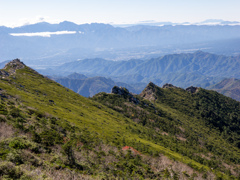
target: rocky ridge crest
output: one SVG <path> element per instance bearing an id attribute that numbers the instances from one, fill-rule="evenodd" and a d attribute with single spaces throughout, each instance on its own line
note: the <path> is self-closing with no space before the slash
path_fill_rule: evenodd
<path id="1" fill-rule="evenodd" d="M 11 75 L 15 74 L 16 70 L 25 68 L 26 66 L 25 64 L 18 59 L 15 59 L 7 63 L 3 69 L 1 70 L 0 71 L 0 76 L 1 78 L 5 78 Z"/>
<path id="2" fill-rule="evenodd" d="M 133 94 L 129 92 L 129 90 L 123 87 L 114 86 L 111 91 L 112 94 L 116 94 L 126 97 L 124 98 L 129 98 L 129 102 L 133 102 L 135 104 L 139 104 L 139 100 L 136 98 L 135 98 Z"/>
<path id="3" fill-rule="evenodd" d="M 195 93 L 198 92 L 199 88 L 197 87 L 189 86 L 191 87 L 186 88 L 186 92 L 187 91 L 191 93 Z"/>
<path id="4" fill-rule="evenodd" d="M 16 70 L 25 68 L 27 66 L 25 64 L 18 59 L 15 59 L 7 63 L 3 69 L 8 69 L 9 73 L 12 74 L 16 72 Z"/>
<path id="5" fill-rule="evenodd" d="M 152 100 L 156 100 L 157 98 L 155 95 L 156 87 L 157 87 L 154 83 L 150 82 L 146 87 L 140 94 L 140 96 L 151 101 Z"/>
<path id="6" fill-rule="evenodd" d="M 166 83 L 166 84 L 163 85 L 162 88 L 179 88 L 171 84 Z"/>
<path id="7" fill-rule="evenodd" d="M 1 70 L 0 71 L 0 78 L 4 79 L 10 76 L 15 74 L 17 70 L 26 68 L 26 67 L 32 71 L 33 73 L 38 74 L 39 74 L 38 72 L 34 70 L 29 67 L 27 67 L 24 63 L 19 60 L 21 59 L 15 59 L 11 61 L 6 64 L 5 67 Z"/>
<path id="8" fill-rule="evenodd" d="M 156 94 L 155 96 L 156 88 L 164 89 L 168 89 L 172 88 L 175 89 L 177 88 L 182 89 L 182 88 L 174 86 L 175 85 L 169 84 L 167 83 L 162 86 L 162 88 L 158 87 L 158 86 L 151 82 L 146 86 L 146 87 L 140 94 L 140 96 L 151 101 L 155 101 L 157 98 Z M 185 91 L 189 91 L 187 92 L 194 94 L 192 93 L 197 93 L 199 89 L 200 88 L 191 86 L 187 88 L 186 87 Z"/>

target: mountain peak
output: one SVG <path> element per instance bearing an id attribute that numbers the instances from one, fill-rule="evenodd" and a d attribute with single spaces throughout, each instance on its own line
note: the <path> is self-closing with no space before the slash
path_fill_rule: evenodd
<path id="1" fill-rule="evenodd" d="M 85 75 L 74 72 L 74 73 L 71 74 L 67 76 L 67 78 L 72 79 L 87 79 L 87 75 L 86 77 Z"/>
<path id="2" fill-rule="evenodd" d="M 7 70 L 10 74 L 12 74 L 16 72 L 16 70 L 25 68 L 26 66 L 25 64 L 18 59 L 15 59 L 7 63 L 3 69 Z"/>
<path id="3" fill-rule="evenodd" d="M 155 90 L 158 86 L 157 87 L 154 83 L 150 82 L 146 87 L 140 94 L 140 96 L 151 101 L 151 100 L 155 100 L 157 99 L 155 95 Z"/>
<path id="4" fill-rule="evenodd" d="M 76 28 L 77 26 L 78 28 L 78 25 L 72 22 L 68 21 L 62 21 L 64 22 L 60 22 L 59 25 L 64 28 L 68 28 L 66 29 L 70 28 L 69 30 L 71 30 L 71 28 Z"/>
<path id="5" fill-rule="evenodd" d="M 58 24 L 72 24 L 76 25 L 76 24 L 70 21 L 63 21 Z"/>
<path id="6" fill-rule="evenodd" d="M 0 70 L 0 78 L 4 78 L 2 79 L 6 78 L 11 75 L 15 73 L 17 69 L 22 69 L 26 67 L 27 66 L 18 59 L 15 59 L 7 63 L 3 69 L 4 70 Z"/>
<path id="7" fill-rule="evenodd" d="M 8 66 L 9 67 L 15 68 L 14 67 L 18 69 L 22 69 L 27 66 L 22 62 L 21 63 L 20 59 L 16 58 L 18 59 L 15 59 L 7 63 L 4 68 L 5 70 Z"/>
<path id="8" fill-rule="evenodd" d="M 152 82 L 149 82 L 149 84 L 145 87 L 148 88 L 153 88 L 157 86 Z"/>
<path id="9" fill-rule="evenodd" d="M 18 59 L 15 59 L 7 63 L 3 69 L 0 74 L 1 74 L 0 77 L 2 74 L 2 77 L 5 77 L 15 74 L 17 70 L 23 69 L 26 68 L 33 73 L 36 74 L 41 75 L 38 72 L 31 68 L 27 66 L 17 58 Z M 42 74 L 41 76 L 43 77 Z"/>

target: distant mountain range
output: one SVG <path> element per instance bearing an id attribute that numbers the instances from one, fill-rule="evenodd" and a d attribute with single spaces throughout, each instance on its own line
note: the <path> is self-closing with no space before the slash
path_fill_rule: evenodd
<path id="1" fill-rule="evenodd" d="M 10 59 L 19 58 L 29 65 L 36 68 L 45 68 L 58 65 L 78 59 L 93 58 L 102 58 L 114 60 L 147 59 L 177 52 L 193 52 L 197 50 L 202 50 L 206 49 L 210 52 L 230 55 L 239 54 L 240 45 L 240 26 L 238 25 L 212 25 L 169 25 L 159 26 L 137 25 L 126 27 L 117 27 L 107 24 L 96 24 L 98 23 L 78 25 L 71 22 L 66 21 L 58 24 L 51 24 L 44 22 L 15 28 L 11 28 L 0 26 L 0 56 L 2 61 Z"/>
<path id="2" fill-rule="evenodd" d="M 229 79 L 225 79 L 218 83 L 207 88 L 210 89 L 214 90 L 224 95 L 232 98 L 238 101 L 240 101 L 240 79 L 232 78 L 227 78 Z"/>
<path id="3" fill-rule="evenodd" d="M 75 73 L 74 74 L 70 74 L 70 75 L 64 78 L 54 77 L 49 77 L 64 86 L 83 96 L 87 97 L 91 97 L 96 94 L 100 92 L 105 92 L 110 93 L 113 86 L 120 86 L 128 88 L 131 92 L 136 93 L 140 93 L 142 89 L 137 87 L 135 88 L 125 83 L 117 82 L 115 82 L 109 78 L 101 77 L 91 77 L 89 78 L 81 74 Z"/>
<path id="4" fill-rule="evenodd" d="M 187 22 L 180 23 L 166 22 L 159 22 L 151 20 L 149 21 L 141 21 L 134 24 L 113 24 L 113 26 L 120 27 L 127 27 L 137 25 L 143 25 L 156 26 L 173 25 L 240 25 L 240 22 L 236 21 L 227 21 L 220 19 L 207 19 L 207 20 L 200 22 L 193 22 L 195 23 Z"/>
<path id="5" fill-rule="evenodd" d="M 127 83 L 129 84 L 153 82 L 161 86 L 166 83 L 171 83 L 181 87 L 187 87 L 191 85 L 203 87 L 206 87 L 216 83 L 225 78 L 235 77 L 236 78 L 240 78 L 240 56 L 229 56 L 217 55 L 200 51 L 194 53 L 176 54 L 166 55 L 158 58 L 154 58 L 144 61 L 140 60 L 118 61 L 110 61 L 102 59 L 88 59 L 67 63 L 57 67 L 53 70 L 61 72 L 76 72 L 92 76 L 98 76 L 111 77 L 114 81 Z"/>
<path id="6" fill-rule="evenodd" d="M 105 92 L 110 93 L 113 86 L 120 86 L 128 88 L 132 92 L 138 94 L 145 88 L 149 81 L 153 82 L 158 85 L 162 86 L 167 83 L 170 83 L 178 86 L 184 88 L 191 86 L 195 86 L 215 90 L 223 94 L 239 101 L 240 88 L 239 82 L 240 81 L 234 78 L 240 78 L 240 56 L 229 56 L 217 55 L 199 51 L 194 53 L 174 54 L 166 55 L 158 58 L 154 58 L 147 60 L 112 61 L 103 59 L 88 59 L 70 62 L 54 68 L 55 69 L 41 70 L 39 72 L 49 76 L 52 79 L 66 87 L 69 88 L 83 96 L 87 97 L 91 97 L 100 92 Z"/>

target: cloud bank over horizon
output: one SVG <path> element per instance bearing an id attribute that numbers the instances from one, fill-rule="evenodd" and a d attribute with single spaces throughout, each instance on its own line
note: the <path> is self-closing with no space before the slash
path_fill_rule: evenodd
<path id="1" fill-rule="evenodd" d="M 116 27 L 125 27 L 137 25 L 144 25 L 157 26 L 174 25 L 172 26 L 179 25 L 208 25 L 212 26 L 217 25 L 228 25 L 233 26 L 240 25 L 240 21 L 231 21 L 220 19 L 206 19 L 206 20 L 199 22 L 170 22 L 172 21 L 164 22 L 152 20 L 135 22 L 131 23 L 103 23 L 105 24 L 109 24 Z M 40 23 L 44 23 L 55 24 L 59 24 L 65 21 L 70 22 L 71 22 L 78 25 L 87 24 L 92 24 L 90 23 L 84 23 L 80 24 L 75 22 L 66 20 L 62 21 L 53 20 L 49 20 L 49 18 L 39 17 L 37 18 L 33 18 L 29 20 L 27 20 L 21 21 L 24 23 L 20 23 L 13 25 L 6 25 L 0 24 L 0 25 L 10 28 L 14 28 L 21 27 L 29 25 L 32 25 Z M 39 32 L 41 34 L 36 34 L 36 33 L 32 35 L 32 33 L 22 33 L 22 35 L 18 34 L 11 34 L 14 36 L 45 36 L 45 35 L 42 31 L 41 33 Z M 48 36 L 52 34 L 49 34 L 50 32 L 44 32 L 46 33 L 46 37 L 50 37 Z M 79 32 L 80 34 L 84 34 L 83 32 Z M 98 23 L 96 22 L 91 22 L 94 23 Z M 55 35 L 58 35 L 59 31 L 58 33 Z"/>

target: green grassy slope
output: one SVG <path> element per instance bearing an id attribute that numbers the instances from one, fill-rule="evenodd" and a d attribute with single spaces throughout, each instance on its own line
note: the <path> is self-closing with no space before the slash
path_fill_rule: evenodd
<path id="1" fill-rule="evenodd" d="M 37 179 L 53 178 L 57 176 L 61 179 L 78 178 L 78 179 L 97 178 L 118 178 L 124 177 L 140 179 L 169 178 L 178 178 L 182 179 L 186 178 L 203 177 L 209 178 L 214 176 L 226 178 L 237 176 L 236 170 L 230 168 L 236 168 L 235 164 L 239 163 L 237 154 L 240 151 L 232 145 L 228 143 L 222 138 L 219 139 L 220 143 L 224 143 L 225 152 L 228 152 L 232 158 L 236 158 L 236 163 L 228 158 L 225 159 L 221 156 L 227 167 L 220 167 L 215 170 L 210 169 L 214 166 L 219 167 L 213 159 L 205 163 L 189 155 L 189 153 L 195 153 L 195 146 L 188 152 L 186 147 L 183 151 L 177 149 L 183 148 L 188 142 L 182 144 L 181 141 L 174 137 L 175 133 L 180 133 L 179 127 L 175 122 L 174 113 L 178 113 L 166 106 L 161 106 L 158 111 L 164 114 L 164 116 L 159 116 L 160 121 L 158 125 L 159 130 L 154 129 L 150 126 L 146 126 L 136 121 L 132 121 L 132 117 L 108 107 L 107 103 L 104 105 L 98 102 L 83 97 L 51 80 L 46 78 L 27 67 L 18 64 L 21 62 L 17 62 L 8 65 L 1 73 L 0 87 L 1 89 L 1 108 L 0 112 L 1 126 L 0 132 L 1 136 L 0 142 L 1 146 L 0 151 L 0 177 L 10 178 L 14 179 L 19 178 Z M 126 153 L 120 149 L 124 146 L 131 146 L 139 151 L 143 155 L 134 155 L 130 151 Z M 151 103 L 146 100 L 145 104 L 149 104 L 144 114 L 153 114 L 153 121 L 159 120 L 157 115 L 152 112 Z M 122 101 L 120 97 L 110 95 L 107 97 L 113 100 L 117 97 L 117 102 Z M 172 128 L 165 128 L 164 131 L 160 128 L 163 123 Z M 171 159 L 166 163 L 162 159 L 167 156 Z M 214 134 L 219 132 L 215 130 L 209 134 L 214 135 L 213 138 L 218 137 Z M 163 134 L 169 129 L 169 137 Z M 179 170 L 179 166 L 187 168 Z M 214 155 L 211 157 L 216 158 L 220 157 Z M 181 121 L 184 116 L 179 117 Z M 10 73 L 9 77 L 5 72 Z M 121 102 L 118 107 L 121 109 Z M 167 117 L 171 122 L 166 121 Z M 173 144 L 171 147 L 166 144 Z M 208 135 L 207 139 L 212 139 Z M 200 152 L 210 152 L 206 150 Z M 183 153 L 186 149 L 187 153 Z"/>

